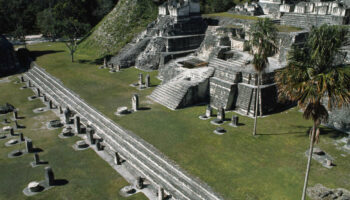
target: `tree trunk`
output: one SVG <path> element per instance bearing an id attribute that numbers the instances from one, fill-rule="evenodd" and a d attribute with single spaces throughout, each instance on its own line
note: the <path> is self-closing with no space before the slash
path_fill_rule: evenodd
<path id="1" fill-rule="evenodd" d="M 259 74 L 258 76 L 257 87 L 255 97 L 256 95 L 255 102 L 255 111 L 254 116 L 255 114 L 254 125 L 253 136 L 256 136 L 257 122 L 258 111 L 259 95 L 258 95 L 260 87 L 259 86 Z"/>
<path id="2" fill-rule="evenodd" d="M 72 64 L 74 61 L 74 54 L 75 53 L 71 52 L 71 58 Z"/>
<path id="3" fill-rule="evenodd" d="M 306 196 L 306 192 L 308 180 L 310 168 L 312 157 L 313 152 L 314 140 L 315 134 L 317 127 L 316 121 L 314 121 L 313 130 L 312 128 L 312 133 L 310 141 L 310 147 L 309 151 L 307 167 L 305 177 L 303 191 L 302 196 L 302 200 L 305 200 Z"/>
<path id="4" fill-rule="evenodd" d="M 260 112 L 259 114 L 261 118 L 262 114 L 262 95 L 260 86 L 262 81 L 262 75 L 263 74 L 259 73 L 259 84 L 258 82 L 259 86 L 259 101 L 260 107 L 259 105 Z"/>

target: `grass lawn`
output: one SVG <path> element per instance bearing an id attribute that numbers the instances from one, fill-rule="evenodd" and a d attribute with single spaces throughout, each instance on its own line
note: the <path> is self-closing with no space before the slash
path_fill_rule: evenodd
<path id="1" fill-rule="evenodd" d="M 49 130 L 45 128 L 48 121 L 57 119 L 56 115 L 51 112 L 36 114 L 32 112 L 33 109 L 44 106 L 40 100 L 28 101 L 27 97 L 32 96 L 33 92 L 28 89 L 24 90 L 20 90 L 20 84 L 15 85 L 13 82 L 18 80 L 16 76 L 12 76 L 9 83 L 0 83 L 0 105 L 9 102 L 19 109 L 19 115 L 26 117 L 18 122 L 25 125 L 26 129 L 20 130 L 27 137 L 31 138 L 35 147 L 43 149 L 39 154 L 41 160 L 48 161 L 54 172 L 57 179 L 65 179 L 70 182 L 66 185 L 56 187 L 32 197 L 26 197 L 22 192 L 29 182 L 44 180 L 44 166 L 33 168 L 29 164 L 33 159 L 33 154 L 27 154 L 21 157 L 11 159 L 7 157 L 8 152 L 18 149 L 24 149 L 25 145 L 23 144 L 10 147 L 5 147 L 4 143 L 10 139 L 0 140 L 0 200 L 39 199 L 118 199 L 135 200 L 148 199 L 142 194 L 138 194 L 129 198 L 124 198 L 119 195 L 119 190 L 129 184 L 91 149 L 84 151 L 74 151 L 72 145 L 80 138 L 76 137 L 63 140 L 57 137 L 61 130 Z M 10 120 L 12 113 L 0 116 L 0 121 L 2 122 L 5 117 Z M 4 127 L 1 123 L 0 127 Z"/>
<path id="2" fill-rule="evenodd" d="M 125 69 L 120 73 L 111 74 L 106 70 L 99 70 L 97 65 L 85 63 L 70 63 L 70 57 L 62 43 L 45 43 L 29 46 L 29 49 L 39 56 L 36 61 L 50 73 L 63 81 L 65 85 L 79 94 L 82 98 L 119 124 L 137 134 L 160 150 L 193 175 L 208 183 L 213 189 L 223 195 L 224 199 L 276 199 L 280 200 L 289 199 L 300 199 L 307 159 L 304 154 L 308 148 L 309 140 L 306 133 L 312 122 L 304 120 L 298 109 L 294 108 L 285 112 L 258 119 L 258 137 L 252 137 L 253 119 L 240 116 L 240 121 L 243 125 L 237 128 L 232 128 L 226 123 L 223 127 L 229 131 L 224 135 L 219 136 L 212 133 L 216 127 L 208 121 L 199 120 L 198 116 L 205 113 L 205 106 L 196 106 L 176 111 L 172 111 L 160 105 L 152 103 L 145 97 L 155 88 L 140 91 L 128 85 L 137 81 L 137 75 L 140 71 L 133 68 Z M 332 169 L 326 169 L 316 162 L 312 163 L 309 186 L 319 183 L 332 188 L 340 187 L 350 189 L 350 155 L 338 150 L 333 143 L 334 139 L 341 139 L 344 135 L 338 132 L 324 128 L 320 144 L 317 145 L 334 157 L 336 166 Z M 117 117 L 113 115 L 118 106 L 131 106 L 131 98 L 134 93 L 140 93 L 141 106 L 152 108 L 123 117 Z M 155 78 L 158 72 L 151 72 L 151 77 L 154 84 L 160 84 Z M 77 59 L 89 60 L 87 55 L 77 55 Z M 232 113 L 228 113 L 227 118 L 231 117 Z M 340 155 L 346 154 L 346 158 Z"/>

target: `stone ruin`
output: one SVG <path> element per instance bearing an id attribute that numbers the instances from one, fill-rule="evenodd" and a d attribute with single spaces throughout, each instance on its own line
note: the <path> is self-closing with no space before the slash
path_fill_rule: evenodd
<path id="1" fill-rule="evenodd" d="M 185 107 L 191 105 L 208 102 L 210 106 L 217 109 L 222 107 L 226 110 L 235 110 L 245 115 L 253 116 L 255 111 L 255 95 L 257 88 L 257 74 L 251 63 L 253 56 L 248 52 L 246 47 L 248 40 L 247 28 L 242 27 L 232 28 L 227 28 L 219 26 L 209 26 L 204 40 L 199 49 L 194 53 L 186 57 L 176 59 L 163 66 L 160 66 L 158 76 L 163 82 L 149 97 L 153 100 L 171 109 L 175 109 Z M 279 47 L 279 53 L 269 58 L 269 66 L 263 75 L 261 89 L 262 106 L 258 113 L 266 114 L 274 111 L 278 105 L 277 98 L 277 90 L 274 80 L 274 71 L 283 67 L 286 65 L 286 55 L 292 45 L 298 45 L 303 44 L 308 32 L 296 32 L 294 33 L 279 33 L 278 37 Z"/>
<path id="2" fill-rule="evenodd" d="M 286 25 L 304 28 L 310 28 L 313 26 L 320 26 L 324 24 L 337 25 L 342 25 L 349 24 L 350 16 L 350 9 L 346 5 L 339 3 L 335 1 L 325 2 L 304 2 L 302 1 L 295 4 L 287 4 L 285 3 L 281 4 L 279 9 L 281 22 L 282 25 Z"/>
<path id="3" fill-rule="evenodd" d="M 228 12 L 243 15 L 260 16 L 268 16 L 275 19 L 277 23 L 284 25 L 297 27 L 310 29 L 313 26 L 320 26 L 324 24 L 337 25 L 345 25 L 349 24 L 350 20 L 350 1 L 321 1 L 313 0 L 309 1 L 291 0 L 259 0 L 259 2 L 247 3 L 235 6 Z"/>
<path id="4" fill-rule="evenodd" d="M 143 70 L 153 70 L 158 69 L 158 65 L 162 65 L 172 59 L 184 56 L 194 52 L 200 45 L 204 38 L 204 34 L 206 30 L 207 26 L 201 17 L 200 10 L 199 1 L 195 0 L 187 0 L 181 1 L 173 0 L 169 0 L 159 7 L 159 15 L 156 21 L 148 25 L 147 29 L 138 36 L 134 38 L 133 42 L 125 46 L 118 55 L 112 58 L 109 62 L 124 68 L 134 66 Z"/>

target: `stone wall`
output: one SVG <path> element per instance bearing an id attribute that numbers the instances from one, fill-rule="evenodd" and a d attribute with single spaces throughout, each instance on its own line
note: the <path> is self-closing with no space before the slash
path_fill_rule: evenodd
<path id="1" fill-rule="evenodd" d="M 340 16 L 326 15 L 305 14 L 293 13 L 281 13 L 281 24 L 284 25 L 294 26 L 297 27 L 309 29 L 313 26 L 320 26 L 324 24 L 334 25 L 338 25 L 349 24 L 348 19 Z"/>

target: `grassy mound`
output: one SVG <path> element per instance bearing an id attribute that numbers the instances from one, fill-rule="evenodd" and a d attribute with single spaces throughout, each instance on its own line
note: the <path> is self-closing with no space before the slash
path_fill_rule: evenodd
<path id="1" fill-rule="evenodd" d="M 88 54 L 96 58 L 104 56 L 108 54 L 116 54 L 123 47 L 132 40 L 135 36 L 141 32 L 146 28 L 148 24 L 156 19 L 158 12 L 158 8 L 156 4 L 151 0 L 120 0 L 113 10 L 101 21 L 79 45 L 78 53 Z"/>

